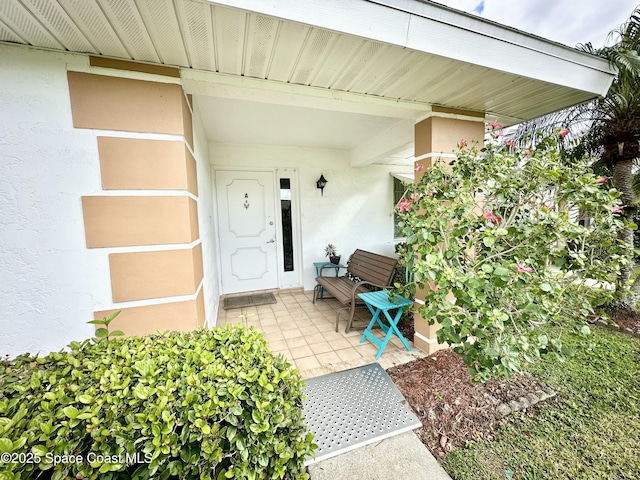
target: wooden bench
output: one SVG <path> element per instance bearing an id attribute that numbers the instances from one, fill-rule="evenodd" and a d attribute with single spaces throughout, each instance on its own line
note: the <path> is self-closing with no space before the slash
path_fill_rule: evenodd
<path id="1" fill-rule="evenodd" d="M 357 305 L 364 305 L 363 301 L 358 297 L 358 293 L 365 293 L 371 291 L 369 287 L 390 288 L 395 271 L 397 260 L 392 258 L 358 249 L 353 254 L 349 260 L 345 275 L 337 277 L 333 276 L 323 276 L 324 266 L 320 269 L 320 273 L 316 280 L 317 284 L 314 290 L 313 303 L 315 303 L 320 290 L 327 292 L 340 302 L 343 306 L 338 312 L 336 318 L 336 332 L 338 331 L 341 312 L 346 309 L 351 309 L 345 332 L 349 333 Z M 331 272 L 334 272 L 335 265 L 327 264 L 326 267 L 332 268 Z"/>

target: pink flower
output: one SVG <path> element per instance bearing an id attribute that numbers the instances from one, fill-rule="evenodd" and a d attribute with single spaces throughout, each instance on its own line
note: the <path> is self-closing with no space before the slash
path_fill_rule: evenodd
<path id="1" fill-rule="evenodd" d="M 601 185 L 605 183 L 608 179 L 608 177 L 606 176 L 601 176 L 595 181 L 596 185 Z"/>
<path id="2" fill-rule="evenodd" d="M 521 264 L 517 264 L 517 268 L 519 272 L 526 273 L 530 273 L 534 270 L 530 267 L 527 267 Z"/>
<path id="3" fill-rule="evenodd" d="M 506 145 L 511 147 L 515 147 L 516 145 L 517 144 L 513 141 L 509 140 L 510 141 L 506 141 L 505 144 Z"/>
<path id="4" fill-rule="evenodd" d="M 467 147 L 468 144 L 466 140 L 465 141 L 464 139 L 460 141 L 460 147 L 462 148 Z"/>
<path id="5" fill-rule="evenodd" d="M 498 216 L 494 216 L 492 212 L 488 210 L 485 210 L 483 216 L 485 219 L 490 221 L 495 224 L 495 223 L 499 223 L 502 221 L 502 217 Z"/>
<path id="6" fill-rule="evenodd" d="M 435 192 L 433 191 L 429 191 L 425 194 L 428 196 L 433 196 Z"/>
<path id="7" fill-rule="evenodd" d="M 419 164 L 414 168 L 414 172 L 419 172 L 423 170 L 424 169 L 424 165 L 423 164 Z"/>
<path id="8" fill-rule="evenodd" d="M 623 209 L 623 207 L 619 205 L 617 205 L 613 207 L 612 210 L 613 213 L 621 213 Z"/>
<path id="9" fill-rule="evenodd" d="M 442 288 L 438 285 L 435 285 L 432 290 L 437 292 L 438 291 L 442 290 L 440 289 Z"/>
<path id="10" fill-rule="evenodd" d="M 487 123 L 487 127 L 491 128 L 492 129 L 496 129 L 504 127 L 502 126 L 504 125 L 500 123 L 490 122 L 491 123 Z"/>
<path id="11" fill-rule="evenodd" d="M 529 149 L 525 149 L 524 154 L 526 156 L 530 156 L 531 154 L 530 150 Z"/>
<path id="12" fill-rule="evenodd" d="M 412 203 L 413 202 L 409 199 L 403 198 L 398 204 L 398 209 L 401 213 L 409 211 L 411 207 Z"/>
<path id="13" fill-rule="evenodd" d="M 559 135 L 562 137 L 564 137 L 570 133 L 569 129 L 568 129 L 564 127 L 560 130 Z"/>
<path id="14" fill-rule="evenodd" d="M 420 195 L 416 193 L 412 193 L 410 196 L 411 200 L 413 201 L 418 200 L 420 199 Z"/>
<path id="15" fill-rule="evenodd" d="M 504 134 L 500 132 L 494 132 L 491 134 L 495 137 L 500 137 L 504 136 Z"/>

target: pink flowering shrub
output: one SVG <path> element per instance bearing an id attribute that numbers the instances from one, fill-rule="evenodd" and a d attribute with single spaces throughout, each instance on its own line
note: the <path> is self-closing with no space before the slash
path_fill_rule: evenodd
<path id="1" fill-rule="evenodd" d="M 425 172 L 410 198 L 398 207 L 408 248 L 404 260 L 409 265 L 420 288 L 431 287 L 418 313 L 431 324 L 439 323 L 438 342 L 450 344 L 462 357 L 476 380 L 486 380 L 493 376 L 509 376 L 543 354 L 552 353 L 562 359 L 572 352 L 540 327 L 550 323 L 570 326 L 585 335 L 590 333 L 584 319 L 594 311 L 584 295 L 584 284 L 610 281 L 630 256 L 628 248 L 617 240 L 616 233 L 623 225 L 618 193 L 591 172 L 586 160 L 567 165 L 560 160 L 556 147 L 557 139 L 544 139 L 537 149 L 520 150 L 511 145 L 491 145 L 484 149 L 462 148 L 449 166 L 442 162 Z M 578 211 L 592 219 L 588 227 L 581 226 L 574 219 Z M 408 295 L 415 294 L 414 284 L 405 287 Z M 614 295 L 605 289 L 603 295 Z"/>

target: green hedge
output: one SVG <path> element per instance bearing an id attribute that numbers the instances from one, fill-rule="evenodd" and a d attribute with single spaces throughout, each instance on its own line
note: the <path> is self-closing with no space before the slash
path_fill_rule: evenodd
<path id="1" fill-rule="evenodd" d="M 0 450 L 3 454 L 0 464 L 0 478 L 83 478 L 118 479 L 122 478 L 305 479 L 304 460 L 315 448 L 303 422 L 301 379 L 282 356 L 271 356 L 261 333 L 239 326 L 227 326 L 207 331 L 125 338 L 99 342 L 71 343 L 68 350 L 37 359 L 26 355 L 0 364 Z"/>

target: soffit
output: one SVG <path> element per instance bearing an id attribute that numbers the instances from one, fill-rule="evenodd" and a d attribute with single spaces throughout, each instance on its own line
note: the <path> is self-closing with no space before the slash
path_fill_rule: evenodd
<path id="1" fill-rule="evenodd" d="M 605 92 L 612 78 L 604 62 L 571 49 L 500 26 L 472 18 L 430 2 L 345 0 L 302 1 L 284 0 L 221 0 L 217 3 L 189 0 L 23 0 L 0 2 L 0 41 L 168 65 L 242 79 L 260 79 L 265 85 L 298 87 L 398 102 L 399 107 L 412 106 L 414 120 L 429 111 L 431 105 L 485 112 L 493 120 L 513 124 L 582 102 Z M 397 117 L 408 118 L 405 111 Z"/>

